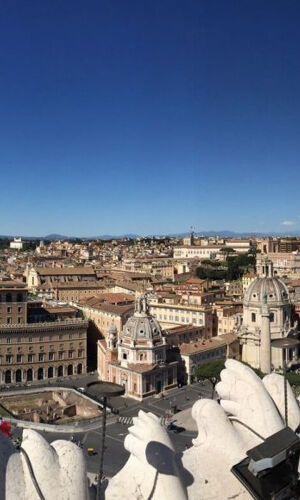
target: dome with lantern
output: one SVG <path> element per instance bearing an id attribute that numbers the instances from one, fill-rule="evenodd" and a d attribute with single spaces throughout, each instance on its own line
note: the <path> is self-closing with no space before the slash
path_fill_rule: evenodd
<path id="1" fill-rule="evenodd" d="M 124 326 L 123 331 L 123 336 L 128 337 L 135 341 L 144 340 L 162 340 L 162 334 L 160 326 L 158 322 L 149 312 L 148 304 L 146 295 L 140 295 L 136 301 L 135 312 L 133 316 L 129 318 Z"/>

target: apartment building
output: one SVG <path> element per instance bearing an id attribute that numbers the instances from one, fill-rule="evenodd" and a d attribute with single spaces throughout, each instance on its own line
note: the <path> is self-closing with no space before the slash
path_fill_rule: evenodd
<path id="1" fill-rule="evenodd" d="M 26 323 L 27 313 L 27 295 L 28 291 L 26 285 L 22 282 L 11 280 L 5 281 L 0 281 L 0 324 L 22 324 Z"/>
<path id="2" fill-rule="evenodd" d="M 198 307 L 194 305 L 182 304 L 175 304 L 157 303 L 149 302 L 150 313 L 159 321 L 163 328 L 169 328 L 178 325 L 188 325 L 199 326 L 204 328 L 205 335 L 207 338 L 212 336 L 213 332 L 213 315 L 211 306 L 206 306 Z"/>
<path id="3" fill-rule="evenodd" d="M 49 285 L 60 283 L 79 282 L 92 280 L 97 281 L 96 271 L 91 267 L 30 267 L 25 274 L 26 279 L 29 290 L 35 290 L 42 285 L 46 284 Z"/>
<path id="4" fill-rule="evenodd" d="M 0 290 L 1 302 L 0 347 L 0 384 L 20 383 L 66 376 L 86 372 L 86 365 L 87 321 L 76 317 L 77 311 L 71 308 L 66 309 L 49 305 L 44 307 L 40 303 L 32 304 L 27 302 L 27 290 L 23 284 L 10 282 L 5 284 L 1 282 Z"/>

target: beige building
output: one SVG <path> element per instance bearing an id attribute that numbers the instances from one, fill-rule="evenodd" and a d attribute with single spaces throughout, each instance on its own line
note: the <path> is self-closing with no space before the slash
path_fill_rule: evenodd
<path id="1" fill-rule="evenodd" d="M 79 282 L 83 281 L 94 280 L 96 281 L 97 277 L 95 271 L 92 267 L 29 267 L 25 273 L 27 284 L 29 290 L 35 290 L 42 285 L 51 285 L 59 283 Z"/>
<path id="2" fill-rule="evenodd" d="M 24 284 L 12 281 L 2 281 L 0 287 L 0 384 L 6 384 L 31 381 L 82 373 L 86 373 L 86 347 L 88 322 L 76 317 L 76 310 L 70 308 L 61 308 L 48 305 L 42 306 L 41 302 L 32 303 L 27 301 L 27 289 Z"/>
<path id="3" fill-rule="evenodd" d="M 228 333 L 221 336 L 208 339 L 203 339 L 197 342 L 192 342 L 181 344 L 179 347 L 182 365 L 185 372 L 186 380 L 187 384 L 191 383 L 197 366 L 205 362 L 220 360 L 224 360 L 230 358 L 239 359 L 239 343 L 237 335 L 233 333 Z"/>
<path id="4" fill-rule="evenodd" d="M 68 283 L 64 283 L 50 284 L 45 283 L 38 288 L 38 292 L 47 295 L 51 296 L 53 299 L 64 302 L 77 302 L 84 299 L 89 297 L 101 295 L 105 288 L 101 282 L 92 280 L 85 280 L 83 281 L 76 281 Z"/>
<path id="5" fill-rule="evenodd" d="M 291 253 L 268 253 L 268 258 L 273 264 L 274 275 L 283 276 L 287 276 L 293 278 L 300 278 L 300 254 L 298 251 Z M 259 270 L 265 258 L 265 255 L 259 254 L 257 256 L 257 269 Z"/>
<path id="6" fill-rule="evenodd" d="M 163 328 L 167 328 L 178 325 L 184 325 L 191 324 L 194 326 L 203 327 L 205 332 L 205 337 L 211 337 L 213 332 L 213 315 L 211 306 L 200 306 L 184 304 L 176 304 L 156 303 L 150 302 L 149 306 L 150 308 L 150 313 L 159 321 Z"/>
<path id="7" fill-rule="evenodd" d="M 91 297 L 81 301 L 76 304 L 76 307 L 82 311 L 86 319 L 92 321 L 99 332 L 104 338 L 107 334 L 109 328 L 112 324 L 116 327 L 118 332 L 121 332 L 124 325 L 128 319 L 134 312 L 134 296 L 130 295 L 116 293 L 116 294 L 111 293 L 109 294 L 102 294 L 108 298 L 105 300 L 98 297 Z"/>
<path id="8" fill-rule="evenodd" d="M 189 246 L 185 246 L 175 247 L 173 253 L 173 259 L 190 259 L 197 258 L 201 260 L 212 259 L 224 260 L 224 255 L 220 251 L 223 246 Z"/>
<path id="9" fill-rule="evenodd" d="M 172 347 L 174 346 L 178 346 L 184 343 L 188 343 L 190 342 L 197 341 L 205 337 L 204 327 L 198 327 L 191 325 L 184 325 L 182 326 L 178 326 L 164 330 L 164 335 L 166 339 L 168 345 Z"/>
<path id="10" fill-rule="evenodd" d="M 242 276 L 242 280 L 243 294 L 249 286 L 257 277 L 257 275 L 253 273 L 246 273 Z"/>
<path id="11" fill-rule="evenodd" d="M 214 306 L 214 309 L 216 317 L 217 326 L 216 331 L 217 329 L 217 335 L 220 336 L 225 334 L 234 332 L 236 328 L 237 322 L 237 314 L 242 313 L 242 304 L 241 302 L 238 304 L 219 304 Z"/>

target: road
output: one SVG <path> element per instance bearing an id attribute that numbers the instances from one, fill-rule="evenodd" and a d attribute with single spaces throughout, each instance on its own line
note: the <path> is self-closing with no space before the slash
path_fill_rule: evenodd
<path id="1" fill-rule="evenodd" d="M 106 446 L 104 460 L 104 473 L 106 477 L 110 477 L 114 475 L 122 468 L 129 456 L 128 452 L 124 449 L 124 440 L 128 432 L 128 428 L 131 424 L 132 417 L 137 416 L 139 410 L 150 411 L 158 416 L 164 416 L 171 411 L 172 407 L 176 406 L 178 411 L 191 407 L 199 398 L 211 398 L 212 394 L 212 389 L 211 385 L 208 381 L 205 383 L 195 383 L 191 385 L 173 389 L 163 398 L 155 396 L 141 402 L 125 397 L 117 397 L 110 401 L 114 408 L 119 411 L 119 415 L 112 414 L 108 414 L 106 432 Z M 83 443 L 83 451 L 86 457 L 87 469 L 90 473 L 97 474 L 99 467 L 99 457 L 102 428 L 100 423 L 98 428 L 91 431 L 76 434 L 75 438 Z M 184 431 L 177 434 L 170 432 L 169 434 L 174 446 L 175 450 L 179 453 L 183 452 L 186 448 L 191 446 L 192 440 L 196 436 L 196 432 Z M 41 432 L 49 443 L 58 439 L 71 439 L 71 434 Z M 81 387 L 92 380 L 90 376 L 80 377 Z M 88 447 L 92 447 L 96 450 L 97 454 L 89 457 L 87 450 Z M 78 381 L 72 378 L 69 383 L 74 387 Z M 20 436 L 22 431 L 18 428 L 13 436 Z M 118 423 L 119 417 L 125 417 L 120 419 L 127 423 Z"/>

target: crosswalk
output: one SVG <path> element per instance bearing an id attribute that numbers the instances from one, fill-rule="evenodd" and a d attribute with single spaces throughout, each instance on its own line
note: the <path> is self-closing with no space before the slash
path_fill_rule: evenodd
<path id="1" fill-rule="evenodd" d="M 119 418 L 118 416 L 117 422 L 124 425 L 133 425 L 133 419 L 132 417 L 120 416 Z M 167 426 L 170 421 L 170 417 L 160 417 L 160 422 L 162 426 Z"/>

